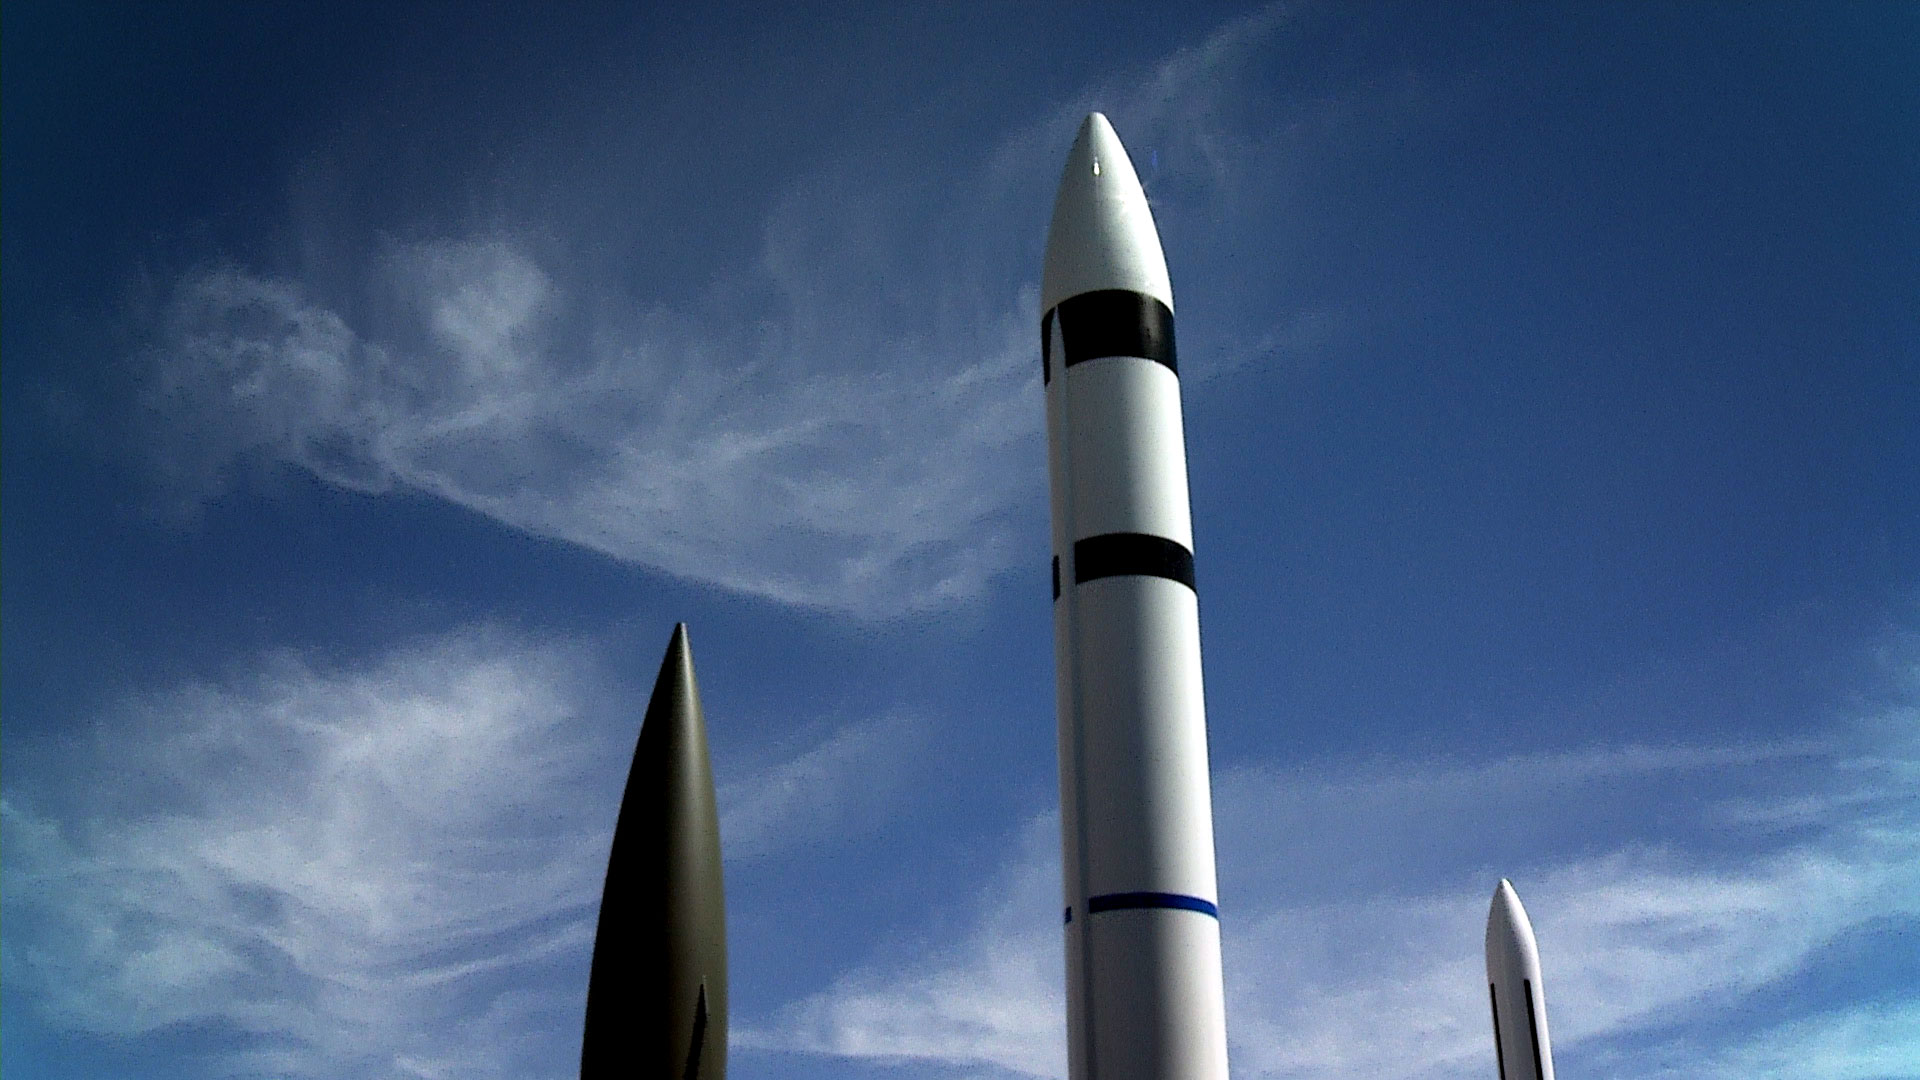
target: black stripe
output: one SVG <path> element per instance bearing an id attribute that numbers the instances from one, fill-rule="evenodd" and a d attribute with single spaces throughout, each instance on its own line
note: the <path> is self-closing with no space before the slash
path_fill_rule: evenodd
<path id="1" fill-rule="evenodd" d="M 1055 316 L 1054 311 L 1050 310 L 1043 316 L 1041 332 L 1043 371 L 1043 386 L 1050 384 L 1051 374 L 1051 345 L 1052 341 L 1051 326 Z"/>
<path id="2" fill-rule="evenodd" d="M 1171 309 L 1154 297 L 1127 290 L 1099 290 L 1070 297 L 1043 317 L 1043 378 L 1050 378 L 1051 319 L 1058 318 L 1066 368 L 1084 361 L 1108 357 L 1139 357 L 1159 363 L 1178 373 L 1173 320 Z"/>
<path id="3" fill-rule="evenodd" d="M 1117 910 L 1156 909 L 1188 910 L 1208 915 L 1217 919 L 1219 915 L 1217 905 L 1201 898 L 1188 895 L 1156 892 L 1127 892 L 1090 897 L 1087 901 L 1086 910 L 1091 914 Z"/>
<path id="4" fill-rule="evenodd" d="M 1072 906 L 1066 906 L 1064 910 L 1064 918 L 1063 922 L 1066 924 L 1070 924 L 1072 920 Z"/>
<path id="5" fill-rule="evenodd" d="M 1195 588 L 1193 555 L 1186 547 L 1170 539 L 1138 533 L 1109 533 L 1076 541 L 1074 545 L 1074 582 L 1078 584 L 1110 576 L 1137 575 L 1165 578 Z"/>
<path id="6" fill-rule="evenodd" d="M 1060 596 L 1060 569 L 1058 556 L 1053 556 L 1051 564 L 1052 598 L 1057 601 Z"/>
<path id="7" fill-rule="evenodd" d="M 1543 1069 L 1535 1005 L 1530 980 L 1523 980 L 1523 987 L 1525 992 L 1532 1047 L 1534 1072 L 1537 1080 L 1544 1080 Z"/>
<path id="8" fill-rule="evenodd" d="M 1504 1050 L 1500 1028 L 1495 984 L 1489 983 L 1489 991 L 1493 1025 L 1495 1037 L 1498 1074 L 1499 1080 L 1506 1080 L 1506 1072 L 1504 1066 Z"/>

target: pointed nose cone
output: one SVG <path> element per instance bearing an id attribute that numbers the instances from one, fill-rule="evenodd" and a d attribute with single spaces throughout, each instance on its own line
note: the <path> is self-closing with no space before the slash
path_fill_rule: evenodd
<path id="1" fill-rule="evenodd" d="M 1511 883 L 1503 878 L 1495 890 L 1490 909 L 1486 935 L 1486 962 L 1496 1059 L 1502 1080 L 1555 1080 L 1546 999 L 1537 947 L 1531 923 Z"/>
<path id="2" fill-rule="evenodd" d="M 716 1080 L 724 1076 L 727 1029 L 727 989 L 724 905 L 717 812 L 702 711 L 685 624 L 673 631 L 641 728 L 614 833 L 589 980 L 581 1071 L 582 1079 L 637 1075 Z"/>
<path id="3" fill-rule="evenodd" d="M 1538 966 L 1536 941 L 1529 919 L 1510 881 L 1503 878 L 1495 890 L 1490 907 L 1486 931 L 1486 956 L 1490 973 L 1499 965 L 1517 965 L 1528 969 L 1529 976 L 1537 978 Z"/>
<path id="4" fill-rule="evenodd" d="M 1105 115 L 1090 113 L 1072 146 L 1057 194 L 1044 258 L 1041 311 L 1050 311 L 1062 301 L 1082 293 L 1101 290 L 1126 290 L 1152 296 L 1173 309 L 1171 285 L 1155 223 L 1131 160 Z"/>
<path id="5" fill-rule="evenodd" d="M 700 729 L 704 741 L 704 725 L 697 698 L 697 691 L 686 623 L 677 623 L 671 635 L 646 718 L 651 721 L 663 690 L 672 698 L 671 708 L 675 725 Z"/>

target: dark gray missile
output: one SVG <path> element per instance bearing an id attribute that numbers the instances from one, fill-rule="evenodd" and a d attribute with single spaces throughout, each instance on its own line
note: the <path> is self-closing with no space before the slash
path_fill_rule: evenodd
<path id="1" fill-rule="evenodd" d="M 724 901 L 717 811 L 703 717 L 684 623 L 675 627 L 642 725 L 614 833 L 589 980 L 581 1068 L 582 1080 L 639 1077 L 667 1080 L 723 1080 L 727 1039 L 727 988 Z"/>

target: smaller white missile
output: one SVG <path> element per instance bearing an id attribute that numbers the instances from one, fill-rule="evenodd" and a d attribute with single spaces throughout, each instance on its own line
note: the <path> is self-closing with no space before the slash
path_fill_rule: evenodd
<path id="1" fill-rule="evenodd" d="M 1509 881 L 1502 878 L 1493 896 L 1485 937 L 1485 954 L 1496 1051 L 1500 1080 L 1554 1080 L 1554 1076 L 1540 964 L 1535 936 L 1528 917 Z"/>

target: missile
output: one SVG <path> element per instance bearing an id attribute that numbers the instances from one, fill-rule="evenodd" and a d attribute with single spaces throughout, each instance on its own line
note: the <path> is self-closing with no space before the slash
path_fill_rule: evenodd
<path id="1" fill-rule="evenodd" d="M 1485 937 L 1485 951 L 1496 1055 L 1501 1080 L 1553 1080 L 1554 1076 L 1541 971 L 1535 936 L 1527 915 L 1509 880 L 1501 879 L 1492 900 Z"/>
<path id="2" fill-rule="evenodd" d="M 696 1080 L 724 1080 L 727 1039 L 727 976 L 723 888 L 717 812 L 702 710 L 684 623 L 674 629 L 642 724 L 614 832 L 589 979 L 581 1064 L 581 1080 L 638 1076 Z"/>
<path id="3" fill-rule="evenodd" d="M 1105 116 L 1088 116 L 1068 155 L 1049 227 L 1042 278 L 1041 344 L 1050 465 L 1056 677 L 1062 820 L 1070 1080 L 1225 1080 L 1228 1061 L 1193 548 L 1170 282 L 1155 223 L 1131 161 Z"/>

